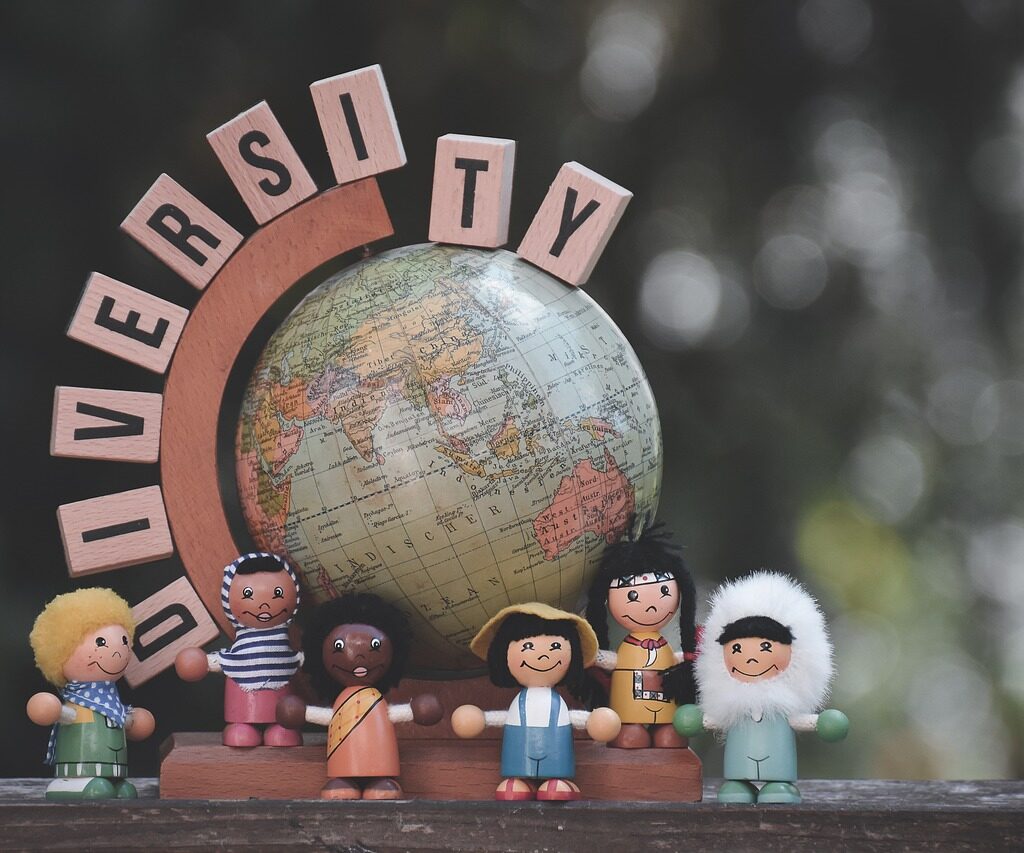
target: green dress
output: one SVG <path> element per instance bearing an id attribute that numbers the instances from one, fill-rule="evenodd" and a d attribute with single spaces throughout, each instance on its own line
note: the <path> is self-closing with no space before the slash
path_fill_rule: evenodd
<path id="1" fill-rule="evenodd" d="M 66 778 L 83 777 L 123 778 L 127 776 L 127 759 L 126 738 L 124 729 L 99 712 L 72 703 L 68 706 L 76 710 L 76 720 L 70 723 L 60 723 L 58 727 L 54 758 L 56 776 Z"/>

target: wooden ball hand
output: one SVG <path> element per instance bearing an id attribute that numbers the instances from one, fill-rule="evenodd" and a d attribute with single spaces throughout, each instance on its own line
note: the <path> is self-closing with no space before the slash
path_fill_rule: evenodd
<path id="1" fill-rule="evenodd" d="M 427 726 L 435 725 L 440 722 L 444 715 L 444 708 L 437 696 L 431 693 L 424 693 L 413 698 L 410 702 L 414 722 L 420 725 Z"/>
<path id="2" fill-rule="evenodd" d="M 193 647 L 184 649 L 176 656 L 174 663 L 176 673 L 183 680 L 187 682 L 198 682 L 209 673 L 207 654 L 200 648 Z"/>

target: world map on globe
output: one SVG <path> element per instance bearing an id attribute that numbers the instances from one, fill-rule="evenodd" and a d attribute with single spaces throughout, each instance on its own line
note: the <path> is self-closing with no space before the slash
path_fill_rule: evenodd
<path id="1" fill-rule="evenodd" d="M 269 339 L 245 391 L 236 436 L 236 474 L 243 515 L 258 546 L 288 556 L 304 580 L 305 606 L 351 591 L 371 591 L 396 604 L 409 616 L 414 635 L 412 662 L 419 670 L 462 671 L 480 667 L 467 644 L 489 617 L 508 604 L 537 601 L 575 610 L 606 545 L 628 534 L 630 519 L 654 518 L 660 487 L 663 449 L 655 401 L 641 366 L 622 333 L 586 292 L 566 285 L 507 251 L 427 244 L 392 249 L 338 272 L 309 293 Z"/>

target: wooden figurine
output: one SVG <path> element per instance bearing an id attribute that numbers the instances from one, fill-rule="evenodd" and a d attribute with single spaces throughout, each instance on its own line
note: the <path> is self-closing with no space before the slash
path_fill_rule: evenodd
<path id="1" fill-rule="evenodd" d="M 693 736 L 708 728 L 725 734 L 724 778 L 717 800 L 724 803 L 800 803 L 801 797 L 795 783 L 797 776 L 795 732 L 815 730 L 827 742 L 845 738 L 850 724 L 845 714 L 836 710 L 817 711 L 826 699 L 833 673 L 832 650 L 824 618 L 815 600 L 797 582 L 782 574 L 761 571 L 723 585 L 711 595 L 711 611 L 704 629 L 695 670 L 701 705 L 682 705 L 675 714 L 675 726 L 682 735 Z"/>
<path id="2" fill-rule="evenodd" d="M 284 726 L 299 730 L 305 721 L 327 727 L 327 783 L 320 793 L 323 799 L 393 800 L 401 798 L 399 751 L 394 723 L 411 721 L 423 725 L 434 725 L 443 718 L 443 709 L 437 697 L 428 693 L 415 696 L 409 704 L 389 706 L 382 694 L 398 684 L 405 671 L 412 637 L 404 613 L 373 594 L 348 594 L 319 605 L 303 635 L 304 668 L 319 695 L 334 698 L 332 707 L 307 706 L 298 696 L 282 697 L 277 706 L 277 720 Z"/>
<path id="3" fill-rule="evenodd" d="M 241 556 L 225 567 L 221 589 L 221 604 L 226 617 L 237 629 L 232 647 L 207 655 L 201 648 L 185 648 L 175 658 L 175 670 L 184 681 L 198 681 L 209 672 L 223 672 L 225 676 L 224 717 L 227 724 L 223 732 L 223 744 L 234 747 L 277 746 L 301 746 L 301 734 L 276 723 L 277 700 L 291 694 L 290 681 L 302 664 L 302 653 L 292 650 L 287 628 L 297 612 L 300 596 L 298 579 L 287 561 L 275 554 L 256 552 Z M 268 723 L 265 732 L 256 727 Z"/>
<path id="4" fill-rule="evenodd" d="M 696 656 L 695 585 L 677 550 L 660 524 L 644 529 L 639 535 L 607 547 L 588 593 L 587 619 L 597 635 L 601 650 L 596 654 L 596 668 L 611 672 L 609 704 L 622 720 L 622 729 L 609 746 L 619 748 L 684 748 L 689 744 L 671 726 L 678 703 L 694 701 L 693 662 Z M 682 651 L 675 652 L 661 632 L 678 613 Z M 609 651 L 608 614 L 628 633 L 616 652 Z"/>
<path id="5" fill-rule="evenodd" d="M 34 694 L 27 704 L 27 714 L 34 723 L 52 727 L 45 762 L 55 767 L 55 778 L 46 789 L 47 800 L 124 799 L 137 797 L 136 787 L 127 779 L 127 739 L 142 740 L 151 735 L 155 727 L 153 715 L 145 709 L 122 705 L 116 685 L 131 660 L 135 625 L 129 605 L 111 590 L 103 588 L 86 588 L 55 597 L 36 619 L 29 638 L 37 665 L 44 677 L 59 690 L 59 696 L 45 691 Z"/>
<path id="6" fill-rule="evenodd" d="M 495 799 L 503 801 L 537 800 L 561 801 L 581 799 L 581 791 L 572 778 L 576 775 L 572 727 L 584 728 L 595 741 L 606 742 L 615 738 L 621 724 L 613 709 L 597 708 L 593 712 L 570 710 L 554 688 L 559 685 L 577 689 L 584 675 L 584 668 L 592 663 L 598 649 L 597 639 L 587 622 L 577 615 L 537 602 L 506 607 L 489 620 L 470 643 L 473 652 L 487 661 L 491 680 L 498 687 L 522 687 L 507 711 L 484 711 L 474 705 L 461 705 L 452 715 L 452 728 L 459 737 L 475 737 L 488 725 L 503 726 L 501 761 L 502 780 L 495 793 Z"/>

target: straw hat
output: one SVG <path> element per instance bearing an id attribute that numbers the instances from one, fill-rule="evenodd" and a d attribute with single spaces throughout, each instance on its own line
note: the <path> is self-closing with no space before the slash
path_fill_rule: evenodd
<path id="1" fill-rule="evenodd" d="M 581 642 L 584 668 L 592 665 L 598 652 L 598 640 L 590 624 L 579 615 L 537 602 L 529 603 L 511 605 L 502 609 L 484 625 L 470 643 L 470 649 L 480 658 L 486 660 L 491 643 L 505 619 L 514 614 L 523 614 L 536 616 L 546 620 L 566 620 L 575 623 Z"/>

